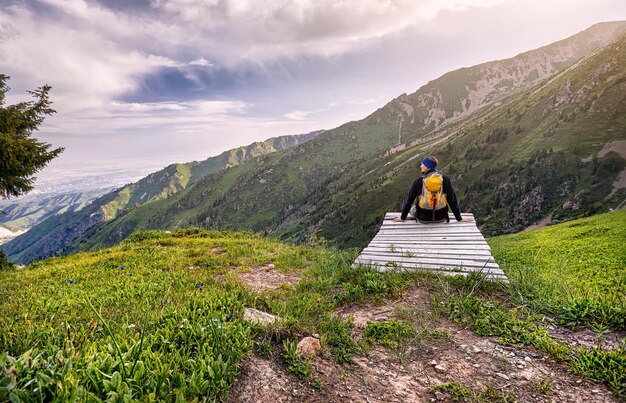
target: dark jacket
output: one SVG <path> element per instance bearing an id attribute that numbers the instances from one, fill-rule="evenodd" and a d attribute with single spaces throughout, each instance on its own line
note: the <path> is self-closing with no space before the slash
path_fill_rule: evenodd
<path id="1" fill-rule="evenodd" d="M 421 221 L 434 221 L 448 220 L 448 207 L 451 209 L 457 221 L 461 221 L 462 219 L 457 200 L 450 180 L 447 175 L 443 175 L 443 192 L 446 196 L 447 204 L 446 208 L 435 210 L 434 220 L 432 210 L 426 210 L 419 207 L 419 204 L 416 205 L 416 218 Z M 422 192 L 423 184 L 423 176 L 414 181 L 409 190 L 408 195 L 404 203 L 402 211 L 401 218 L 405 220 L 414 202 L 418 199 Z M 432 171 L 431 169 L 423 175 L 426 175 Z"/>

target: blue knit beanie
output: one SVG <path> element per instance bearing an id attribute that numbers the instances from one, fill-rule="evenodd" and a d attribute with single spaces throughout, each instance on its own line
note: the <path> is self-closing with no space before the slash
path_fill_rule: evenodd
<path id="1" fill-rule="evenodd" d="M 429 169 L 432 170 L 436 169 L 437 164 L 429 159 L 430 158 L 426 157 L 422 160 L 422 164 Z"/>

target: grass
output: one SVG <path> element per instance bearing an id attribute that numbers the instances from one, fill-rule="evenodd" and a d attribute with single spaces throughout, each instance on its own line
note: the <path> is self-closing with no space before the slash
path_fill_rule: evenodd
<path id="1" fill-rule="evenodd" d="M 622 234 L 618 224 L 623 217 L 623 211 L 512 236 L 490 239 L 495 254 L 512 281 L 507 287 L 495 285 L 478 276 L 439 278 L 418 273 L 376 273 L 363 268 L 351 269 L 357 250 L 339 251 L 320 243 L 296 246 L 251 234 L 190 229 L 138 232 L 116 247 L 34 263 L 23 269 L 3 268 L 0 295 L 0 401 L 13 400 L 225 400 L 238 374 L 238 362 L 253 350 L 263 357 L 279 358 L 283 366 L 317 389 L 325 386 L 311 375 L 310 364 L 294 355 L 298 339 L 318 332 L 324 351 L 338 363 L 349 363 L 374 343 L 395 351 L 401 363 L 420 341 L 451 338 L 446 330 L 438 327 L 437 315 L 443 315 L 482 335 L 500 336 L 501 342 L 531 345 L 570 365 L 572 370 L 586 377 L 606 383 L 618 396 L 625 396 L 626 346 L 606 351 L 599 342 L 597 348 L 574 350 L 550 336 L 544 326 L 547 316 L 554 315 L 555 320 L 571 325 L 559 307 L 573 307 L 586 301 L 601 305 L 623 282 L 612 282 L 621 272 L 611 263 L 614 256 L 623 256 L 623 246 L 610 243 Z M 351 319 L 336 315 L 337 308 L 366 303 L 375 304 L 400 296 L 417 283 L 431 288 L 431 309 L 427 312 L 399 306 L 392 319 L 382 322 L 369 322 L 361 340 L 356 338 Z M 251 292 L 238 281 L 235 273 L 271 263 L 280 271 L 301 277 L 298 283 L 267 292 Z M 592 314 L 581 315 L 575 324 L 592 326 L 601 335 L 616 326 L 615 315 L 601 315 L 591 309 Z M 254 307 L 281 317 L 280 324 L 264 327 L 242 320 L 244 307 Z M 560 270 L 561 276 L 553 274 L 556 251 L 568 257 L 568 245 L 577 250 L 582 262 L 567 259 L 574 265 Z M 511 399 L 487 388 L 468 392 L 475 401 Z M 564 300 L 562 273 L 587 279 L 571 281 Z M 438 391 L 461 397 L 466 387 L 452 385 Z M 604 276 L 594 276 L 595 258 L 604 262 Z M 598 244 L 611 246 L 614 254 L 598 254 Z M 534 386 L 546 394 L 551 386 L 547 381 Z"/>
<path id="2" fill-rule="evenodd" d="M 530 306 L 553 317 L 558 323 L 568 326 L 590 325 L 601 324 L 622 330 L 626 329 L 626 301 L 624 297 L 626 290 L 626 248 L 623 241 L 626 237 L 626 211 L 622 210 L 517 234 L 492 238 L 488 240 L 494 256 L 511 281 L 510 295 L 520 304 Z"/>
<path id="3" fill-rule="evenodd" d="M 223 283 L 215 279 L 219 275 L 228 277 L 230 271 L 273 262 L 280 271 L 322 270 L 315 265 L 324 265 L 323 272 L 332 272 L 352 257 L 351 252 L 341 252 L 306 246 L 296 247 L 245 233 L 228 233 L 190 229 L 176 231 L 170 234 L 160 231 L 139 232 L 118 247 L 39 262 L 20 270 L 3 270 L 3 281 L 0 289 L 0 400 L 83 400 L 143 398 L 160 400 L 189 399 L 200 397 L 223 400 L 237 375 L 237 364 L 242 357 L 253 349 L 255 340 L 263 343 L 264 331 L 242 319 L 243 307 L 248 306 L 266 307 L 271 300 L 249 291 L 233 279 Z M 298 295 L 286 291 L 274 306 L 275 314 L 281 304 L 290 307 L 303 306 L 301 310 L 294 309 L 292 313 L 293 330 L 315 330 L 316 314 L 328 314 L 325 310 L 310 312 L 306 306 L 316 303 L 315 291 Z M 328 340 L 335 330 L 324 329 Z M 209 253 L 214 248 L 222 248 L 223 253 Z M 264 350 L 269 354 L 272 349 L 265 343 Z"/>
<path id="4" fill-rule="evenodd" d="M 457 382 L 448 382 L 450 383 L 440 384 L 429 388 L 427 392 L 431 393 L 440 392 L 449 394 L 452 401 L 477 402 L 475 403 L 492 402 L 513 402 L 517 401 L 515 394 L 502 392 L 496 389 L 491 385 L 487 385 L 483 388 L 474 389 L 468 386 L 464 386 Z"/>

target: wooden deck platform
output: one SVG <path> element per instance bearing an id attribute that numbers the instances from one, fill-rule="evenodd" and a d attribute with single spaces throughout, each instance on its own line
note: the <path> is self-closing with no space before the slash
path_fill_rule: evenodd
<path id="1" fill-rule="evenodd" d="M 352 266 L 364 265 L 372 267 L 381 272 L 392 270 L 424 270 L 449 275 L 466 275 L 472 272 L 480 272 L 485 274 L 487 279 L 497 281 L 508 282 L 507 277 L 491 255 L 490 248 L 474 222 L 469 223 L 459 222 L 453 219 L 448 223 L 423 224 L 412 220 L 401 222 L 394 222 L 393 218 L 401 216 L 399 212 L 390 212 L 385 215 L 384 221 L 379 231 L 369 244 L 361 253 Z M 474 218 L 472 214 L 462 213 L 463 218 Z"/>

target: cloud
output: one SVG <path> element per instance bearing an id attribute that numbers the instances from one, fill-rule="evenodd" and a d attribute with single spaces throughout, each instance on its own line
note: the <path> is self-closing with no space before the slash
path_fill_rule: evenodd
<path id="1" fill-rule="evenodd" d="M 270 62 L 278 58 L 311 55 L 329 57 L 366 46 L 368 41 L 398 32 L 405 28 L 436 17 L 441 11 L 448 10 L 458 11 L 473 7 L 488 7 L 508 0 L 391 0 L 382 2 L 378 0 L 269 0 L 261 3 L 251 0 L 151 0 L 152 7 L 166 17 L 188 27 L 189 43 L 218 57 L 222 63 L 230 65 L 242 62 Z"/>
<path id="2" fill-rule="evenodd" d="M 297 110 L 283 115 L 289 119 L 300 121 L 304 120 L 308 117 L 307 116 L 311 114 L 311 112 L 304 111 L 300 110 Z"/>

